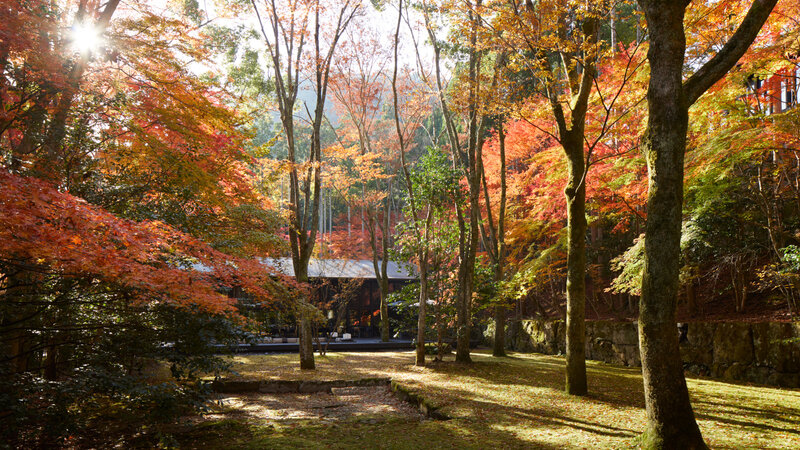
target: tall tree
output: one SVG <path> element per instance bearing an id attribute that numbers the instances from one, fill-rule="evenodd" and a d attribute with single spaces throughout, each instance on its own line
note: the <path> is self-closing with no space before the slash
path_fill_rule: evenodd
<path id="1" fill-rule="evenodd" d="M 483 166 L 481 175 L 486 213 L 486 226 L 481 226 L 481 236 L 483 244 L 492 263 L 494 271 L 494 284 L 499 285 L 505 277 L 506 251 L 505 235 L 506 223 L 507 198 L 506 147 L 505 143 L 506 131 L 504 127 L 505 116 L 501 114 L 498 118 L 497 133 L 497 145 L 498 149 L 500 190 L 499 201 L 496 214 L 492 211 L 492 203 L 486 173 L 486 165 Z M 505 328 L 507 311 L 504 303 L 505 299 L 501 298 L 495 306 L 493 311 L 495 328 L 493 347 L 493 356 L 506 356 L 505 347 Z M 497 226 L 494 219 L 495 214 L 497 217 Z"/>
<path id="2" fill-rule="evenodd" d="M 650 81 L 647 94 L 648 122 L 642 141 L 642 148 L 647 160 L 649 186 L 645 240 L 645 258 L 640 303 L 639 336 L 647 418 L 647 425 L 642 442 L 645 448 L 706 448 L 691 406 L 678 345 L 678 335 L 675 323 L 679 280 L 684 168 L 689 112 L 692 104 L 732 68 L 754 40 L 778 0 L 754 0 L 739 26 L 718 52 L 684 81 L 686 46 L 684 18 L 689 1 L 638 0 L 645 15 L 649 44 Z"/>
<path id="3" fill-rule="evenodd" d="M 399 53 L 400 43 L 400 32 L 404 14 L 407 13 L 403 0 L 398 1 L 398 13 L 393 42 L 393 66 L 391 82 L 395 130 L 398 141 L 401 164 L 401 168 L 406 186 L 407 200 L 407 208 L 410 213 L 411 228 L 415 242 L 425 242 L 429 236 L 433 218 L 432 210 L 428 208 L 427 213 L 423 213 L 422 206 L 416 196 L 406 153 L 412 137 L 408 122 L 401 114 L 401 100 L 398 80 L 400 67 Z M 415 366 L 425 366 L 425 343 L 426 311 L 428 295 L 428 263 L 427 246 L 418 247 L 418 264 L 420 280 Z"/>
<path id="4" fill-rule="evenodd" d="M 526 69 L 527 89 L 547 99 L 549 106 L 548 122 L 554 122 L 555 133 L 551 135 L 560 145 L 566 158 L 568 171 L 564 195 L 567 209 L 566 342 L 566 392 L 582 396 L 588 393 L 585 362 L 586 244 L 587 223 L 586 216 L 586 185 L 595 150 L 628 109 L 619 104 L 620 95 L 628 79 L 635 71 L 626 67 L 621 84 L 603 92 L 600 88 L 597 66 L 603 56 L 603 43 L 599 39 L 599 23 L 609 12 L 606 4 L 576 4 L 557 0 L 523 6 L 515 2 L 509 2 L 495 17 L 495 25 L 488 23 L 500 44 L 515 56 L 513 63 Z M 587 139 L 589 118 L 596 119 L 601 125 L 591 129 L 593 135 Z M 590 98 L 594 89 L 598 106 L 593 112 Z"/>
<path id="5" fill-rule="evenodd" d="M 383 150 L 383 159 L 386 175 L 391 174 L 396 158 L 391 157 L 393 151 L 385 140 L 381 143 L 377 134 L 381 119 L 380 115 L 384 96 L 388 90 L 385 81 L 389 78 L 384 67 L 390 59 L 389 50 L 382 41 L 377 31 L 369 28 L 363 23 L 350 34 L 347 45 L 335 65 L 332 89 L 336 102 L 346 113 L 344 120 L 355 132 L 361 155 Z M 374 273 L 379 286 L 380 299 L 381 341 L 388 342 L 390 335 L 388 311 L 389 280 L 387 274 L 391 241 L 392 194 L 393 176 L 384 176 L 361 181 L 362 201 L 367 199 L 368 184 L 374 184 L 373 188 L 386 193 L 377 203 L 359 205 L 366 221 Z"/>
<path id="6" fill-rule="evenodd" d="M 585 362 L 585 300 L 586 252 L 585 248 L 587 224 L 586 219 L 586 181 L 588 166 L 584 152 L 586 115 L 588 110 L 589 98 L 596 76 L 598 19 L 595 11 L 563 8 L 556 19 L 558 41 L 568 42 L 567 27 L 571 25 L 582 30 L 573 51 L 558 51 L 554 54 L 561 64 L 560 70 L 552 70 L 547 85 L 547 94 L 558 129 L 558 139 L 568 160 L 568 181 L 564 190 L 567 206 L 567 228 L 568 232 L 567 259 L 566 372 L 565 389 L 568 394 L 585 395 L 588 391 Z M 571 23 L 570 17 L 580 16 L 585 16 L 581 23 Z M 566 91 L 568 96 L 567 103 L 560 100 L 561 91 Z M 565 103 L 570 113 L 565 115 L 564 107 Z"/>
<path id="7" fill-rule="evenodd" d="M 289 169 L 289 192 L 290 224 L 289 237 L 293 266 L 296 279 L 301 282 L 308 282 L 308 263 L 312 255 L 316 239 L 320 210 L 322 143 L 321 131 L 324 117 L 324 111 L 333 60 L 338 44 L 350 22 L 361 10 L 360 0 L 344 0 L 331 4 L 322 4 L 317 0 L 291 0 L 285 4 L 274 0 L 264 0 L 258 3 L 251 0 L 268 52 L 273 71 L 280 118 L 287 142 Z M 301 86 L 308 79 L 313 87 L 315 104 L 313 114 L 306 108 L 311 126 L 310 146 L 305 163 L 299 164 L 301 153 L 297 147 L 295 120 L 295 106 Z M 299 308 L 300 365 L 302 369 L 314 369 L 311 320 L 309 308 Z M 259 3 L 265 11 L 267 23 L 262 19 Z M 308 40 L 312 41 L 312 49 L 308 51 Z"/>
<path id="8" fill-rule="evenodd" d="M 498 81 L 498 71 L 489 69 L 491 59 L 480 35 L 480 26 L 482 22 L 483 2 L 479 1 L 459 2 L 435 6 L 426 1 L 421 4 L 429 41 L 433 48 L 433 75 L 424 79 L 435 94 L 439 102 L 446 131 L 447 141 L 454 165 L 463 172 L 469 191 L 469 202 L 463 206 L 456 204 L 456 214 L 459 231 L 459 248 L 458 291 L 456 299 L 456 323 L 457 329 L 456 360 L 460 362 L 471 362 L 470 343 L 475 266 L 480 236 L 481 208 L 481 179 L 483 160 L 482 152 L 488 125 L 491 118 L 488 109 L 490 94 Z M 446 81 L 441 66 L 443 44 L 437 33 L 443 28 L 436 20 L 436 13 L 451 14 L 458 27 L 468 40 L 455 49 L 463 53 L 464 62 L 458 64 L 456 74 L 461 89 L 455 90 L 448 97 L 448 90 L 453 87 Z M 487 80 L 487 70 L 490 74 Z"/>

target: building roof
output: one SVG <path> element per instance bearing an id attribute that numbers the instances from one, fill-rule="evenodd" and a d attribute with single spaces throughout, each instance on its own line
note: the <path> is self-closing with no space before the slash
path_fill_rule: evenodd
<path id="1" fill-rule="evenodd" d="M 372 260 L 324 259 L 317 259 L 313 258 L 309 260 L 308 273 L 309 278 L 355 278 L 376 279 Z M 387 277 L 392 280 L 416 280 L 417 276 L 411 267 L 406 264 L 389 261 L 387 265 Z M 291 258 L 259 258 L 263 264 L 273 267 L 278 271 L 289 276 L 295 276 Z"/>

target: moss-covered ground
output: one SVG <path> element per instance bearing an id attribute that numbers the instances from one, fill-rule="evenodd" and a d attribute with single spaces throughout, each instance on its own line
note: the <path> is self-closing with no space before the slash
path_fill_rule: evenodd
<path id="1" fill-rule="evenodd" d="M 564 358 L 533 354 L 513 354 L 506 358 L 495 358 L 483 352 L 473 353 L 474 364 L 466 365 L 447 361 L 420 368 L 413 366 L 412 352 L 387 352 L 383 353 L 334 353 L 316 359 L 317 371 L 300 371 L 296 355 L 242 355 L 233 357 L 239 379 L 352 379 L 389 376 L 428 400 L 453 419 L 444 421 L 389 418 L 366 421 L 358 419 L 343 423 L 299 422 L 262 422 L 237 419 L 207 420 L 177 435 L 182 447 L 227 448 L 634 448 L 646 422 L 640 369 L 615 366 L 591 361 L 587 362 L 590 393 L 588 397 L 574 397 L 563 394 Z M 696 416 L 707 443 L 713 448 L 800 448 L 800 391 L 730 383 L 698 378 L 687 378 Z"/>

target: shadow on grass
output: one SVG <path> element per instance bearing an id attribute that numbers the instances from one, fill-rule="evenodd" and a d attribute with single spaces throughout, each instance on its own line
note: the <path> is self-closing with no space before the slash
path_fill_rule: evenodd
<path id="1" fill-rule="evenodd" d="M 549 427 L 567 427 L 589 433 L 606 436 L 625 438 L 635 437 L 638 433 L 633 429 L 592 422 L 565 415 L 559 408 L 546 408 L 540 407 L 528 410 L 512 407 L 501 406 L 496 403 L 473 399 L 469 401 L 471 407 L 478 411 L 492 411 L 492 417 L 483 421 L 492 425 L 510 425 L 519 427 L 521 425 L 529 429 L 533 429 Z M 457 392 L 450 392 L 457 395 Z"/>
<path id="2" fill-rule="evenodd" d="M 800 409 L 794 409 L 772 405 L 764 405 L 763 409 L 747 407 L 740 404 L 723 403 L 696 399 L 692 402 L 695 406 L 695 414 L 698 419 L 712 421 L 749 429 L 757 429 L 765 431 L 790 433 L 800 437 Z M 765 422 L 772 422 L 778 425 L 772 425 Z"/>
<path id="3" fill-rule="evenodd" d="M 746 429 L 758 429 L 773 432 L 783 432 L 796 435 L 796 436 L 800 437 L 800 432 L 798 429 L 797 421 L 794 421 L 790 424 L 791 428 L 778 427 L 766 424 L 749 421 L 737 420 L 722 416 L 696 412 L 695 415 L 697 419 L 706 420 L 732 425 Z"/>
<path id="4" fill-rule="evenodd" d="M 367 444 L 349 438 L 345 432 L 328 427 L 301 426 L 302 432 L 289 430 L 269 433 L 268 447 L 319 447 L 344 448 L 349 444 L 380 448 L 488 448 L 492 447 L 509 448 L 617 447 L 634 445 L 636 437 L 644 426 L 644 397 L 640 369 L 586 361 L 590 394 L 585 397 L 568 396 L 563 392 L 565 364 L 563 357 L 531 354 L 512 354 L 508 357 L 496 358 L 482 352 L 474 352 L 472 365 L 455 363 L 452 359 L 418 368 L 413 366 L 414 356 L 412 352 L 372 354 L 345 353 L 326 361 L 320 358 L 318 374 L 298 371 L 295 354 L 292 358 L 254 358 L 257 374 L 274 372 L 291 379 L 310 377 L 305 379 L 391 377 L 438 406 L 455 420 L 444 422 L 432 421 L 367 425 L 358 423 L 346 425 Z M 789 445 L 800 441 L 800 433 L 796 425 L 800 420 L 800 391 L 774 389 L 727 383 L 688 376 L 689 387 L 697 418 L 706 422 L 703 426 L 711 445 L 730 446 L 756 435 L 760 440 L 751 442 L 754 446 Z M 777 434 L 786 434 L 782 441 L 774 441 Z M 430 440 L 416 435 L 432 433 Z M 398 439 L 399 444 L 393 446 L 391 439 Z M 263 425 L 257 437 L 265 433 Z"/>
<path id="5" fill-rule="evenodd" d="M 635 427 L 629 428 L 622 427 L 612 418 L 600 418 L 592 422 L 593 411 L 609 407 L 585 398 L 568 396 L 559 391 L 543 388 L 548 391 L 541 397 L 538 391 L 509 391 L 507 384 L 494 389 L 484 384 L 471 383 L 470 387 L 460 388 L 445 385 L 435 380 L 428 380 L 423 388 L 413 390 L 424 396 L 429 395 L 434 398 L 434 403 L 442 405 L 442 411 L 457 420 L 482 423 L 486 429 L 514 429 L 531 441 L 542 443 L 541 437 L 553 430 L 574 435 L 576 444 L 587 442 L 596 442 L 598 438 L 610 444 L 607 438 L 628 439 L 635 438 L 639 432 Z M 515 396 L 510 402 L 503 397 L 508 395 Z M 445 379 L 453 378 L 455 374 L 447 373 Z M 460 365 L 449 365 L 458 370 Z M 563 440 L 557 446 L 564 446 Z M 586 402 L 595 402 L 594 406 Z"/>
<path id="6" fill-rule="evenodd" d="M 356 421 L 334 426 L 322 425 L 312 422 L 300 423 L 295 426 L 277 426 L 270 424 L 250 424 L 240 421 L 227 420 L 205 424 L 201 427 L 195 427 L 177 436 L 182 448 L 223 449 L 302 448 L 328 448 L 332 449 L 377 448 L 389 449 L 438 448 L 478 449 L 495 447 L 500 448 L 528 448 L 555 449 L 559 446 L 521 440 L 511 433 L 489 428 L 480 423 L 463 421 L 426 421 L 392 420 L 371 424 Z"/>
<path id="7" fill-rule="evenodd" d="M 473 364 L 465 364 L 446 362 L 429 366 L 435 372 L 479 378 L 496 385 L 520 385 L 538 388 L 550 389 L 561 392 L 564 390 L 565 376 L 565 367 L 563 359 L 545 355 L 535 355 L 528 357 L 505 357 L 499 358 L 478 354 Z M 640 369 L 615 366 L 587 360 L 587 377 L 589 385 L 589 395 L 584 398 L 626 407 L 644 408 L 644 396 Z M 503 366 L 505 370 L 498 370 L 496 366 Z"/>

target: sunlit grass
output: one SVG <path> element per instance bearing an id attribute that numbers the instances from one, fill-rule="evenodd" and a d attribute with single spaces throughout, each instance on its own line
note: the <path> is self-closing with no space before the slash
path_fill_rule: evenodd
<path id="1" fill-rule="evenodd" d="M 420 368 L 413 366 L 413 352 L 387 352 L 383 353 L 334 353 L 316 359 L 317 371 L 300 371 L 296 355 L 238 355 L 232 358 L 240 378 L 263 379 L 328 380 L 386 376 L 395 379 L 425 397 L 453 419 L 448 421 L 389 420 L 375 424 L 353 423 L 329 426 L 312 423 L 288 426 L 277 423 L 224 423 L 212 433 L 202 432 L 185 443 L 202 442 L 204 447 L 265 448 L 374 448 L 632 448 L 646 424 L 640 370 L 588 361 L 590 396 L 583 398 L 563 394 L 564 361 L 562 357 L 528 354 L 513 354 L 508 358 L 495 358 L 480 352 L 473 354 L 474 365 L 463 365 L 449 361 Z M 706 441 L 712 448 L 800 448 L 800 391 L 728 383 L 689 377 L 688 382 L 696 415 Z"/>

